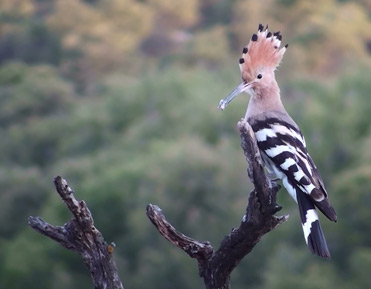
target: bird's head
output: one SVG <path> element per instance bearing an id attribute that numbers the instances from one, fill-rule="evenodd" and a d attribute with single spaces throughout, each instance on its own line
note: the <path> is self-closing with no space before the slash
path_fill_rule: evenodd
<path id="1" fill-rule="evenodd" d="M 224 99 L 220 101 L 218 108 L 222 110 L 239 94 L 243 92 L 247 92 L 253 95 L 258 92 L 269 90 L 272 85 L 276 84 L 274 73 L 275 70 L 279 64 L 285 52 L 288 45 L 280 48 L 282 37 L 281 33 L 279 31 L 273 33 L 268 31 L 268 25 L 265 29 L 263 25 L 259 24 L 258 33 L 253 35 L 248 45 L 244 47 L 242 56 L 239 60 L 239 64 L 243 82 L 238 86 Z"/>

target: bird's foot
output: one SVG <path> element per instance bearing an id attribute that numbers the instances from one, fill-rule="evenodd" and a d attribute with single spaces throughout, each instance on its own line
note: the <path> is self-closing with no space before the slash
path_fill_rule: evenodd
<path id="1" fill-rule="evenodd" d="M 280 204 L 275 204 L 274 210 L 274 214 L 278 212 L 282 209 L 282 206 L 278 205 Z"/>

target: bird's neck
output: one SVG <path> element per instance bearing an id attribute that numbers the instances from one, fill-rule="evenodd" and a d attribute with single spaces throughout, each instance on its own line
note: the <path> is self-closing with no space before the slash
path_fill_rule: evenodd
<path id="1" fill-rule="evenodd" d="M 273 111 L 280 111 L 284 112 L 285 110 L 281 101 L 280 94 L 280 90 L 276 81 L 273 79 L 269 86 L 260 86 L 255 88 L 249 91 L 251 96 L 247 110 L 245 118 L 246 119 L 253 117 L 262 113 L 265 113 Z"/>

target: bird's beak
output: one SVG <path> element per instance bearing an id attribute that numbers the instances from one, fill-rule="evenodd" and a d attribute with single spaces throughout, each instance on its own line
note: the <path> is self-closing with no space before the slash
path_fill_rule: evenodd
<path id="1" fill-rule="evenodd" d="M 236 96 L 245 91 L 251 86 L 252 82 L 248 83 L 247 82 L 243 82 L 235 88 L 232 92 L 228 94 L 226 98 L 222 99 L 219 104 L 218 109 L 223 111 L 227 106 Z"/>

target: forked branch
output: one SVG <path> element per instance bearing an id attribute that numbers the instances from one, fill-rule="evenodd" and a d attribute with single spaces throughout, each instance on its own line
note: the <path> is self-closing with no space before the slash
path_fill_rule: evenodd
<path id="1" fill-rule="evenodd" d="M 113 246 L 106 243 L 101 233 L 95 228 L 93 218 L 85 202 L 76 200 L 73 190 L 69 187 L 65 179 L 59 176 L 54 179 L 55 186 L 58 193 L 66 205 L 73 215 L 72 219 L 62 226 L 54 226 L 49 224 L 39 217 L 29 217 L 28 222 L 33 229 L 57 242 L 64 247 L 68 249 L 76 252 L 81 256 L 91 275 L 95 288 L 104 289 L 123 289 L 113 257 Z"/>
<path id="2" fill-rule="evenodd" d="M 241 139 L 241 145 L 248 163 L 248 174 L 255 188 L 250 194 L 247 208 L 239 227 L 235 229 L 223 239 L 219 248 L 215 251 L 209 242 L 200 242 L 184 235 L 176 230 L 166 219 L 159 207 L 151 204 L 147 206 L 147 215 L 163 237 L 184 251 L 191 257 L 197 259 L 199 267 L 199 274 L 204 280 L 206 289 L 225 289 L 229 288 L 230 275 L 233 270 L 239 263 L 255 246 L 263 235 L 269 232 L 282 223 L 287 220 L 287 216 L 277 217 L 273 215 L 281 208 L 276 203 L 276 194 L 279 189 L 279 186 L 271 184 L 264 171 L 262 161 L 253 131 L 249 124 L 243 119 L 238 123 Z"/>
<path id="3" fill-rule="evenodd" d="M 287 220 L 287 216 L 277 217 L 273 215 L 281 208 L 276 203 L 276 196 L 279 186 L 273 186 L 265 174 L 260 155 L 253 132 L 250 126 L 244 119 L 238 123 L 241 139 L 241 145 L 249 165 L 248 174 L 255 188 L 250 194 L 247 208 L 239 227 L 235 229 L 223 239 L 219 248 L 215 251 L 208 241 L 201 242 L 186 236 L 175 229 L 166 219 L 159 207 L 151 204 L 147 206 L 147 215 L 151 221 L 162 235 L 173 244 L 183 250 L 191 257 L 197 259 L 199 267 L 199 274 L 204 280 L 206 289 L 229 289 L 230 274 L 242 259 L 246 255 L 253 249 L 263 235 L 269 232 L 282 223 Z M 54 181 L 58 193 L 73 215 L 72 219 L 63 226 L 52 226 L 39 217 L 29 217 L 29 224 L 33 229 L 57 242 L 67 249 L 72 250 L 81 255 L 90 272 L 95 288 L 123 289 L 112 254 L 114 248 L 107 244 L 99 231 L 95 228 L 92 216 L 85 202 L 76 200 L 73 191 L 62 177 L 56 177 Z"/>

